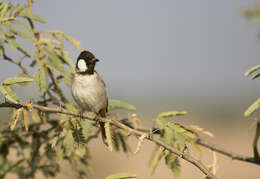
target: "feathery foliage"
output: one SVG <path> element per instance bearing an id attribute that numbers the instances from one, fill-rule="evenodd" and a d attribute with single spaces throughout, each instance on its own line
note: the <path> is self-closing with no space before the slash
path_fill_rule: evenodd
<path id="1" fill-rule="evenodd" d="M 46 178 L 55 177 L 60 171 L 60 166 L 63 161 L 68 161 L 73 169 L 77 173 L 79 178 L 87 178 L 90 172 L 89 165 L 91 150 L 88 144 L 89 141 L 96 138 L 100 132 L 94 121 L 77 117 L 59 113 L 43 112 L 33 104 L 37 104 L 43 107 L 54 106 L 59 109 L 64 109 L 79 113 L 78 108 L 67 99 L 61 86 L 65 86 L 70 87 L 75 69 L 74 64 L 66 48 L 67 43 L 74 46 L 78 51 L 84 50 L 79 42 L 64 32 L 57 30 L 52 30 L 40 31 L 37 27 L 37 23 L 47 23 L 45 19 L 33 13 L 31 8 L 33 1 L 29 0 L 27 5 L 12 5 L 12 3 L 0 2 L 0 56 L 5 60 L 17 66 L 22 72 L 15 77 L 11 77 L 2 81 L 0 85 L 0 91 L 7 103 L 18 105 L 10 110 L 9 117 L 9 127 L 1 129 L 0 136 L 0 178 L 6 178 L 7 174 L 11 173 L 16 175 L 20 178 L 36 178 L 36 173 L 41 172 Z M 112 114 L 113 110 L 121 109 L 132 111 L 136 109 L 133 105 L 117 100 L 109 100 L 109 108 L 111 120 L 123 124 L 125 128 L 121 128 L 111 122 L 105 122 L 105 129 L 109 151 L 121 151 L 132 154 L 137 152 L 140 148 L 144 139 L 152 140 L 154 138 L 184 154 L 191 152 L 190 148 L 194 148 L 201 156 L 202 152 L 197 143 L 199 137 L 199 133 L 210 135 L 212 134 L 197 126 L 187 126 L 173 120 L 179 116 L 187 115 L 185 111 L 170 111 L 159 113 L 154 121 L 157 128 L 148 132 L 143 132 L 140 128 L 141 123 L 136 114 L 131 115 L 130 119 L 117 115 Z M 180 178 L 181 166 L 179 157 L 168 148 L 156 144 L 151 154 L 148 165 L 151 169 L 151 174 L 154 174 L 161 160 L 165 159 L 165 166 L 171 170 L 175 178 Z M 35 87 L 35 99 L 24 102 L 15 92 L 26 85 L 31 85 Z M 108 176 L 107 179 L 137 178 L 135 174 L 123 173 Z M 127 138 L 133 136 L 139 140 L 136 150 L 133 153 Z M 245 112 L 245 116 L 248 116 L 259 108 L 259 99 Z M 249 70 L 245 75 L 247 76 L 257 72 L 260 68 L 259 65 Z M 245 14 L 249 18 L 253 18 L 259 14 L 249 11 Z M 10 158 L 10 154 L 17 154 L 17 159 Z M 29 66 L 24 65 L 24 59 L 31 63 Z M 258 72 L 251 78 L 254 79 L 260 76 Z M 25 42 L 31 44 L 31 48 L 25 47 Z M 130 133 L 134 130 L 139 131 L 134 134 Z M 126 128 L 130 130 L 123 130 Z"/>
<path id="2" fill-rule="evenodd" d="M 77 111 L 77 107 L 69 102 L 61 88 L 61 84 L 64 83 L 70 88 L 73 73 L 75 73 L 74 64 L 66 50 L 65 40 L 79 50 L 83 50 L 80 43 L 62 31 L 56 30 L 39 31 L 36 27 L 36 23 L 47 23 L 45 19 L 32 13 L 29 5 L 13 5 L 10 3 L 0 2 L 0 56 L 5 60 L 17 65 L 21 70 L 21 74 L 16 77 L 11 77 L 2 81 L 0 85 L 0 90 L 6 101 L 16 104 L 21 101 L 14 90 L 20 88 L 18 85 L 30 83 L 35 86 L 35 91 L 39 99 L 37 103 L 44 106 L 55 105 L 73 111 Z M 10 114 L 9 129 L 4 129 L 0 135 L 0 170 L 0 178 L 4 178 L 9 173 L 13 173 L 24 178 L 36 178 L 36 172 L 41 171 L 45 177 L 54 177 L 59 172 L 61 161 L 67 160 L 78 174 L 80 178 L 86 178 L 89 172 L 88 167 L 88 161 L 90 157 L 88 146 L 86 142 L 94 136 L 96 131 L 92 127 L 94 123 L 87 120 L 69 116 L 62 114 L 53 115 L 50 113 L 43 113 L 37 110 L 36 111 L 29 101 L 24 108 L 12 109 Z M 109 149 L 119 151 L 120 147 L 126 153 L 131 151 L 127 143 L 127 137 L 120 129 L 111 130 L 112 126 L 106 122 L 106 131 L 108 138 Z M 122 109 L 135 110 L 134 106 L 118 100 L 109 100 L 109 110 L 118 109 Z M 21 160 L 12 160 L 7 158 L 12 148 L 20 155 Z M 5 52 L 12 50 L 12 53 L 16 53 L 21 59 L 15 59 Z M 28 49 L 22 44 L 26 41 L 32 44 L 33 48 Z M 23 66 L 23 59 L 31 61 L 30 66 Z M 25 155 L 27 151 L 31 151 L 30 156 Z M 35 71 L 33 75 L 29 71 Z M 121 178 L 129 176 L 125 174 Z M 30 68 L 35 70 L 28 70 Z"/>

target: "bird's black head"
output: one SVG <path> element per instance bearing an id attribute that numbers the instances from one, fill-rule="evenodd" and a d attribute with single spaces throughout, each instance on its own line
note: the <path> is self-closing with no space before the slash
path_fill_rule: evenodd
<path id="1" fill-rule="evenodd" d="M 93 74 L 94 72 L 95 65 L 99 60 L 95 58 L 95 57 L 91 52 L 87 51 L 82 51 L 77 59 L 76 66 L 77 71 L 80 73 L 89 74 Z"/>

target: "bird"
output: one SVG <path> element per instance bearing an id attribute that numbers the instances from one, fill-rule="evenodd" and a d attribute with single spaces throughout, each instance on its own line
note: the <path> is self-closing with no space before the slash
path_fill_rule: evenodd
<path id="1" fill-rule="evenodd" d="M 100 61 L 90 52 L 85 50 L 79 54 L 76 62 L 75 73 L 73 76 L 71 90 L 73 98 L 80 108 L 81 114 L 86 111 L 94 112 L 97 116 L 106 117 L 108 110 L 108 98 L 107 94 L 106 85 L 104 81 L 101 77 L 95 70 L 96 63 Z M 102 139 L 105 145 L 107 145 L 105 129 L 105 122 L 99 121 L 101 131 Z"/>

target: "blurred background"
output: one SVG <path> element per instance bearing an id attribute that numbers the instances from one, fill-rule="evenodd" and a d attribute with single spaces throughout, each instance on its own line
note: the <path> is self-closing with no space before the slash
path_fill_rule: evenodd
<path id="1" fill-rule="evenodd" d="M 260 84 L 258 80 L 253 81 L 243 75 L 250 67 L 259 64 L 260 53 L 257 33 L 260 28 L 259 23 L 249 23 L 243 16 L 241 11 L 246 8 L 257 7 L 258 0 L 217 0 L 213 1 L 205 0 L 186 0 L 182 1 L 172 0 L 157 1 L 153 0 L 136 0 L 126 1 L 114 0 L 106 1 L 36 0 L 33 10 L 34 13 L 43 17 L 47 20 L 47 24 L 41 24 L 39 29 L 46 30 L 60 30 L 65 32 L 81 42 L 82 46 L 87 50 L 93 52 L 100 61 L 97 66 L 97 70 L 104 79 L 107 85 L 110 98 L 125 101 L 137 107 L 136 113 L 142 121 L 144 127 L 150 127 L 153 119 L 159 112 L 171 110 L 187 110 L 188 115 L 177 120 L 186 124 L 196 124 L 214 133 L 215 137 L 211 141 L 235 152 L 248 155 L 252 154 L 251 145 L 255 129 L 250 127 L 254 120 L 244 118 L 243 114 L 247 107 L 259 97 Z M 149 175 L 150 171 L 147 166 L 148 158 L 152 148 L 151 144 L 145 143 L 137 155 L 128 155 L 108 152 L 99 141 L 92 141 L 92 156 L 91 165 L 93 169 L 93 174 L 90 178 L 101 178 L 117 172 L 129 172 L 136 173 L 139 178 L 173 178 L 172 174 L 164 165 L 160 165 L 153 177 Z M 217 176 L 226 179 L 235 178 L 248 178 L 255 179 L 260 177 L 259 166 L 232 160 L 217 154 L 218 160 Z M 1 81 L 5 78 L 14 76 L 19 73 L 19 69 L 14 71 L 13 64 L 1 60 Z M 183 161 L 182 178 L 202 178 L 199 170 Z M 63 171 L 57 178 L 73 178 L 74 174 L 68 170 L 65 163 Z M 79 52 L 76 48 L 68 49 L 71 58 L 76 60 Z M 34 96 L 28 89 L 22 89 L 19 93 L 29 99 Z M 209 152 L 202 156 L 206 163 L 211 163 L 211 153 Z M 64 86 L 68 96 L 70 96 L 70 89 Z M 0 112 L 7 114 L 6 110 L 1 109 Z M 10 0 L 15 4 L 18 0 Z M 136 141 L 132 140 L 135 147 Z M 118 163 L 123 161 L 124 165 Z"/>

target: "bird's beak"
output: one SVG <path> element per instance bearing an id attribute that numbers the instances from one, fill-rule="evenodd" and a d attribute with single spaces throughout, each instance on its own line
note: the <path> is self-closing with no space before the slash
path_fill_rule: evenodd
<path id="1" fill-rule="evenodd" d="M 98 61 L 100 60 L 95 58 L 94 61 L 96 62 L 100 62 Z"/>

